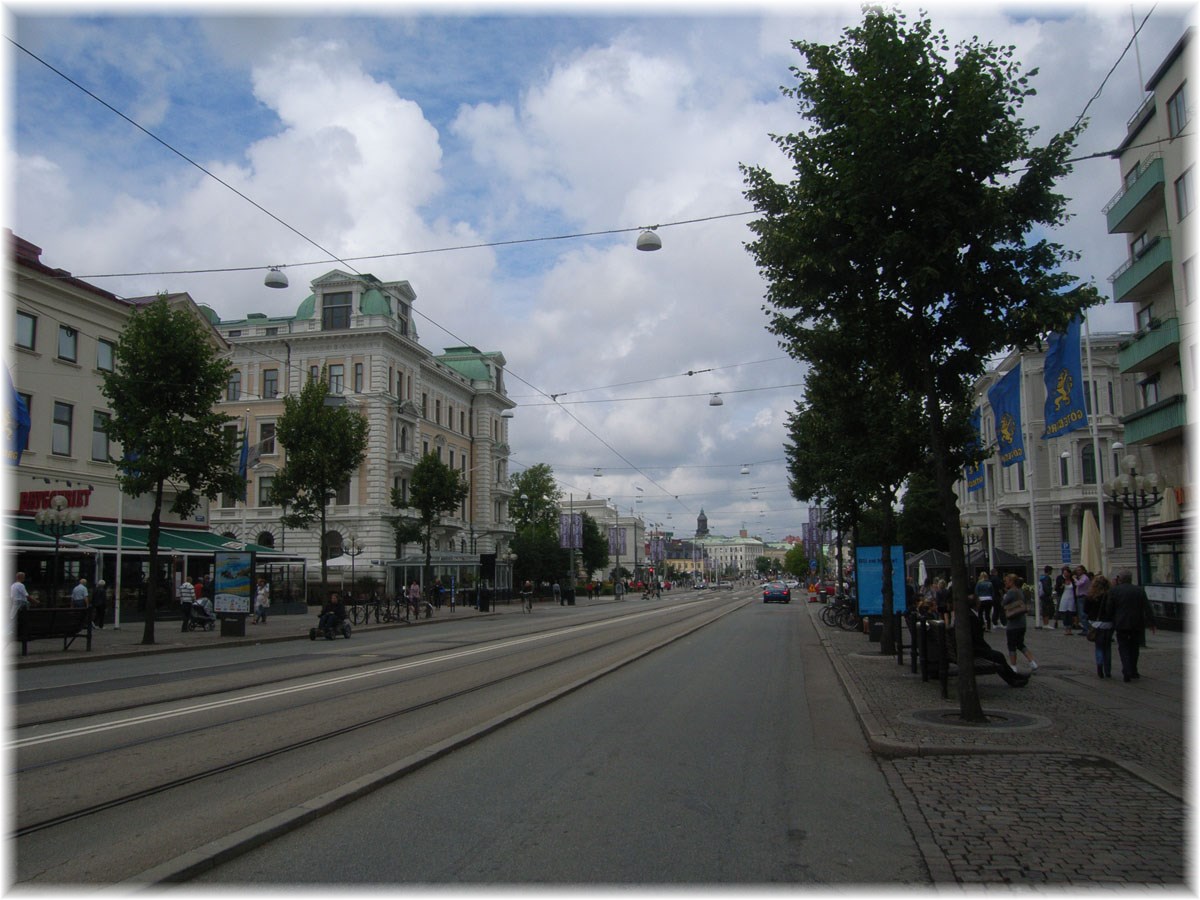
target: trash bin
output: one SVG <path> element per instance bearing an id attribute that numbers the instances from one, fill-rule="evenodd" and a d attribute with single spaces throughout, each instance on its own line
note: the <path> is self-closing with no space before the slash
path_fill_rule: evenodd
<path id="1" fill-rule="evenodd" d="M 491 592 L 487 590 L 482 590 L 479 595 L 478 608 L 480 612 L 487 612 L 490 610 Z"/>
<path id="2" fill-rule="evenodd" d="M 567 605 L 575 605 L 575 589 L 570 587 L 563 589 L 563 596 Z"/>
<path id="3" fill-rule="evenodd" d="M 222 637 L 244 637 L 246 634 L 246 615 L 234 615 L 221 618 L 221 628 L 220 633 Z"/>

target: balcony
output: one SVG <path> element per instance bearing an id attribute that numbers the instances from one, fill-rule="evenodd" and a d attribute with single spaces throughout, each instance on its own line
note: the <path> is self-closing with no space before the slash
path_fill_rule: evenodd
<path id="1" fill-rule="evenodd" d="M 1133 371 L 1154 371 L 1170 360 L 1178 360 L 1180 336 L 1178 319 L 1173 317 L 1139 334 L 1126 346 L 1122 346 L 1119 352 L 1120 371 L 1124 374 Z"/>
<path id="2" fill-rule="evenodd" d="M 1163 188 L 1165 180 L 1162 156 L 1157 155 L 1142 161 L 1138 168 L 1133 181 L 1124 185 L 1104 209 L 1109 233 L 1132 232 L 1145 220 L 1149 211 L 1166 203 Z"/>
<path id="3" fill-rule="evenodd" d="M 1113 294 L 1115 302 L 1143 302 L 1170 284 L 1172 256 L 1170 238 L 1166 235 L 1160 235 L 1151 239 L 1139 253 L 1110 276 L 1113 287 Z"/>
<path id="4" fill-rule="evenodd" d="M 1175 395 L 1122 418 L 1124 429 L 1124 440 L 1126 444 L 1155 444 L 1181 435 L 1186 427 L 1186 398 L 1182 395 Z"/>

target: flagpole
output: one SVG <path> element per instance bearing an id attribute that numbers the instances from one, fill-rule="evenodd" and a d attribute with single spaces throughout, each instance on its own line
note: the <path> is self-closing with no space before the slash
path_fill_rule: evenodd
<path id="1" fill-rule="evenodd" d="M 1093 449 L 1097 498 L 1098 522 L 1100 537 L 1101 564 L 1102 574 L 1109 575 L 1105 520 L 1104 511 L 1102 462 L 1098 437 L 1097 420 L 1099 412 L 1099 395 L 1093 375 L 1090 336 L 1090 327 L 1086 313 L 1083 317 L 1089 388 L 1092 410 L 1088 417 Z"/>
<path id="2" fill-rule="evenodd" d="M 1034 442 L 1027 408 L 1025 384 L 1027 372 L 1023 367 L 1020 383 L 1020 400 L 1023 428 L 1026 438 L 1025 468 L 1027 488 L 1029 495 L 1029 527 L 1032 571 L 1030 583 L 1034 588 L 1034 626 L 1040 629 L 1041 616 L 1039 592 L 1037 588 L 1038 569 L 1038 557 L 1035 506 L 1035 466 L 1031 454 L 1036 453 L 1036 443 Z"/>
<path id="3" fill-rule="evenodd" d="M 116 555 L 116 568 L 113 600 L 114 606 L 114 630 L 120 630 L 121 624 L 121 600 L 123 541 L 123 503 L 124 493 L 119 480 L 117 481 L 118 499 L 117 526 Z"/>

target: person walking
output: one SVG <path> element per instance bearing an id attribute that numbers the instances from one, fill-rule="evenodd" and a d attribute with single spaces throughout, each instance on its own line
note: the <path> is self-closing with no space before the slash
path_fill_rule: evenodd
<path id="1" fill-rule="evenodd" d="M 10 589 L 11 608 L 10 615 L 10 630 L 15 633 L 18 614 L 20 609 L 29 608 L 30 602 L 28 591 L 24 584 L 25 573 L 18 571 L 15 575 L 15 579 Z"/>
<path id="2" fill-rule="evenodd" d="M 1023 586 L 1024 582 L 1022 576 L 1011 574 L 1005 577 L 1006 591 L 1002 599 L 1009 664 L 1012 669 L 1016 672 L 1017 655 L 1018 651 L 1024 655 L 1029 665 L 1031 673 L 1037 671 L 1038 665 L 1032 654 L 1025 645 L 1024 640 L 1027 630 L 1027 616 L 1028 610 Z"/>
<path id="3" fill-rule="evenodd" d="M 972 597 L 969 602 L 969 620 L 973 657 L 992 662 L 996 664 L 998 674 L 1006 683 L 1013 687 L 1023 687 L 1028 683 L 1030 675 L 1018 673 L 1008 662 L 1003 654 L 988 645 L 984 636 L 982 620 L 979 613 L 979 602 L 977 597 Z"/>
<path id="4" fill-rule="evenodd" d="M 410 613 L 413 618 L 420 618 L 421 591 L 418 581 L 414 578 L 410 583 L 407 594 L 407 599 L 406 612 Z"/>
<path id="5" fill-rule="evenodd" d="M 1072 634 L 1072 630 L 1076 615 L 1077 602 L 1074 579 L 1069 566 L 1063 566 L 1061 574 L 1063 585 L 1061 595 L 1059 600 L 1058 609 L 1064 628 L 1063 633 L 1068 636 Z"/>
<path id="6" fill-rule="evenodd" d="M 975 594 L 979 601 L 981 615 L 985 631 L 991 631 L 994 620 L 998 625 L 999 616 L 994 614 L 993 610 L 994 600 L 992 583 L 986 570 L 980 570 L 975 587 Z"/>
<path id="7" fill-rule="evenodd" d="M 556 579 L 552 585 L 552 594 L 555 601 L 557 601 L 560 605 L 564 605 L 564 603 L 561 592 L 561 588 L 559 583 Z"/>
<path id="8" fill-rule="evenodd" d="M 71 606 L 74 608 L 87 608 L 90 604 L 90 591 L 85 577 L 81 577 L 71 594 Z"/>
<path id="9" fill-rule="evenodd" d="M 1074 571 L 1074 579 L 1077 614 L 1079 618 L 1079 630 L 1086 635 L 1091 617 L 1091 612 L 1086 601 L 1089 596 L 1091 587 L 1091 577 L 1081 564 Z"/>
<path id="10" fill-rule="evenodd" d="M 1111 586 L 1109 580 L 1101 574 L 1092 579 L 1088 599 L 1086 604 L 1092 625 L 1095 629 L 1094 642 L 1094 652 L 1098 678 L 1111 677 L 1113 632 L 1111 602 Z"/>
<path id="11" fill-rule="evenodd" d="M 1038 592 L 1041 620 L 1041 624 L 1035 627 L 1042 628 L 1048 628 L 1055 611 L 1054 602 L 1054 588 L 1052 576 L 1052 567 L 1047 564 L 1038 580 Z"/>
<path id="12" fill-rule="evenodd" d="M 1156 633 L 1153 610 L 1142 586 L 1132 583 L 1132 572 L 1124 570 L 1117 575 L 1117 582 L 1109 592 L 1113 626 L 1125 683 L 1141 677 L 1138 668 L 1142 635 L 1147 626 Z"/>
<path id="13" fill-rule="evenodd" d="M 102 579 L 97 582 L 91 598 L 91 604 L 93 611 L 93 619 L 94 625 L 98 628 L 103 629 L 108 599 L 106 582 Z"/>
<path id="14" fill-rule="evenodd" d="M 263 577 L 258 578 L 255 596 L 255 604 L 253 624 L 261 623 L 265 624 L 267 619 L 267 612 L 270 605 L 270 595 L 269 586 Z"/>
<path id="15" fill-rule="evenodd" d="M 187 632 L 191 621 L 193 604 L 195 600 L 195 590 L 193 585 L 186 577 L 181 580 L 178 591 L 182 615 L 181 632 Z"/>

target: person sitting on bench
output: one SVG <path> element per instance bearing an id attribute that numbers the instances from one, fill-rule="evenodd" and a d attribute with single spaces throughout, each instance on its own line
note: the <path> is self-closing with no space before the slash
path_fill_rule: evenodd
<path id="1" fill-rule="evenodd" d="M 985 640 L 983 622 L 980 615 L 980 603 L 977 597 L 972 596 L 970 600 L 970 627 L 973 655 L 976 660 L 982 660 L 994 663 L 1001 678 L 1009 685 L 1015 687 L 1023 687 L 1029 682 L 1029 676 L 1019 673 L 1011 667 L 1005 655 L 999 651 L 992 649 Z"/>

